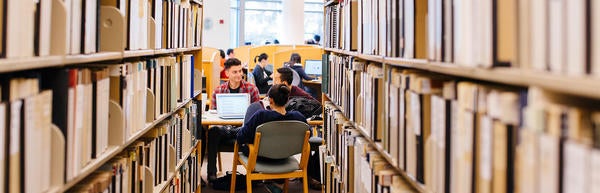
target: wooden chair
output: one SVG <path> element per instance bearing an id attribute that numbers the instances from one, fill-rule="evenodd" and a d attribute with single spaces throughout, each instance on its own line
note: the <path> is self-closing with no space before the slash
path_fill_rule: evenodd
<path id="1" fill-rule="evenodd" d="M 243 153 L 238 151 L 239 147 L 236 141 L 234 148 L 234 155 L 232 173 L 235 174 L 237 169 L 237 165 L 243 165 L 246 171 L 246 181 L 247 193 L 252 193 L 252 180 L 285 179 L 284 188 L 284 193 L 288 192 L 289 178 L 303 178 L 303 192 L 308 193 L 308 187 L 307 168 L 310 149 L 308 140 L 310 136 L 309 125 L 299 121 L 273 121 L 258 126 L 253 144 L 247 144 L 250 153 L 246 157 Z M 230 192 L 235 193 L 236 175 L 232 175 Z M 300 162 L 292 156 L 301 153 Z"/>

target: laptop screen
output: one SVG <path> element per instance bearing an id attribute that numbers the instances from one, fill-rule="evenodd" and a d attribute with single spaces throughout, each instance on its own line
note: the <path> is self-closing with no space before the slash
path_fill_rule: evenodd
<path id="1" fill-rule="evenodd" d="M 305 62 L 305 66 L 304 66 L 306 74 L 320 76 L 322 73 L 322 61 L 320 60 L 306 60 Z"/>
<path id="2" fill-rule="evenodd" d="M 219 116 L 240 116 L 243 118 L 247 109 L 250 104 L 250 97 L 248 93 L 237 93 L 233 94 L 227 93 L 221 94 L 216 94 L 217 112 Z"/>

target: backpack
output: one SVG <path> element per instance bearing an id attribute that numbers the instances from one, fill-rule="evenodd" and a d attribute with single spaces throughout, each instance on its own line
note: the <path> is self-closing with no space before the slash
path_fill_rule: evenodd
<path id="1" fill-rule="evenodd" d="M 232 175 L 231 171 L 228 171 L 225 176 L 217 178 L 216 180 L 212 182 L 212 185 L 213 189 L 218 190 L 230 190 L 231 180 Z M 236 181 L 236 190 L 245 190 L 246 188 L 246 176 L 242 174 L 238 173 L 237 172 Z"/>
<path id="2" fill-rule="evenodd" d="M 289 111 L 294 110 L 300 112 L 304 117 L 309 118 L 315 115 L 320 115 L 322 111 L 322 106 L 319 101 L 316 100 L 303 97 L 294 97 L 289 99 L 287 104 L 286 105 L 286 111 Z"/>

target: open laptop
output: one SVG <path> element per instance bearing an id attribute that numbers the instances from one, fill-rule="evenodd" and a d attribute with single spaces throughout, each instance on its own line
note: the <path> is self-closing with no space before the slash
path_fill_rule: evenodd
<path id="1" fill-rule="evenodd" d="M 245 115 L 247 108 L 250 104 L 250 95 L 247 93 L 224 93 L 220 94 L 216 94 L 217 109 L 217 113 L 219 118 L 226 119 L 243 119 Z"/>

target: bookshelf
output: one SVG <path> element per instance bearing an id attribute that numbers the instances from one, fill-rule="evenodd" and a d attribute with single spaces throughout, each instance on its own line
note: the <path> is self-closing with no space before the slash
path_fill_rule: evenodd
<path id="1" fill-rule="evenodd" d="M 164 120 L 169 117 L 178 110 L 190 102 L 193 99 L 188 99 L 180 104 L 175 108 L 176 110 L 170 112 L 159 116 L 156 120 L 151 123 L 146 124 L 145 128 L 139 131 L 135 134 L 128 140 L 122 145 L 113 147 L 109 147 L 101 158 L 98 158 L 81 170 L 81 173 L 65 184 L 59 188 L 57 186 L 56 190 L 49 192 L 65 192 L 78 183 L 108 161 L 115 156 L 120 153 L 126 148 L 156 126 L 156 125 Z M 201 94 L 199 92 L 194 94 L 194 99 Z M 190 152 L 185 157 L 187 158 L 192 151 L 188 151 Z M 177 169 L 182 165 L 179 163 Z M 194 148 L 190 149 L 194 151 Z M 186 160 L 184 159 L 182 162 Z"/>
<path id="2" fill-rule="evenodd" d="M 168 188 L 172 191 L 200 193 L 199 175 L 191 174 L 192 170 L 199 172 L 198 148 L 201 143 L 196 137 L 201 112 L 197 110 L 203 82 L 196 77 L 203 71 L 194 64 L 202 60 L 203 0 L 159 1 L 129 0 L 125 1 L 77 0 L 71 1 L 51 0 L 37 2 L 12 1 L 0 3 L 0 7 L 10 5 L 10 9 L 1 10 L 5 22 L 0 24 L 0 28 L 6 29 L 0 33 L 0 140 L 0 153 L 9 156 L 0 160 L 0 192 L 64 192 L 105 191 L 110 187 L 123 186 L 122 193 L 163 192 Z M 170 183 L 176 180 L 182 184 Z"/>
<path id="3" fill-rule="evenodd" d="M 600 47 L 598 34 L 585 32 L 598 31 L 600 19 L 587 16 L 598 11 L 600 3 L 586 3 L 582 1 L 489 1 L 455 0 L 402 1 L 382 0 L 350 0 L 346 1 L 324 1 L 324 14 L 323 97 L 330 106 L 325 105 L 325 154 L 328 165 L 323 171 L 328 184 L 325 193 L 373 191 L 384 192 L 394 189 L 394 183 L 380 182 L 400 176 L 412 189 L 407 192 L 577 192 L 599 190 L 596 165 L 600 165 L 600 138 L 597 134 L 600 129 L 600 92 L 596 89 L 600 84 L 597 52 Z M 369 179 L 364 176 L 348 176 L 368 170 L 372 182 L 367 184 L 355 178 Z M 365 142 L 359 146 L 353 145 L 358 138 Z M 589 180 L 582 184 L 576 184 L 583 180 Z"/>
<path id="4" fill-rule="evenodd" d="M 175 168 L 175 170 L 179 170 L 184 164 L 184 162 L 186 162 L 188 157 L 194 153 L 198 154 L 197 153 L 196 151 L 201 151 L 198 149 L 202 149 L 198 147 L 202 144 L 198 142 L 197 142 L 192 146 L 194 147 L 190 148 L 184 157 L 177 165 Z M 162 192 L 172 180 L 175 177 L 176 173 L 177 172 L 174 172 L 170 174 L 168 180 L 162 183 L 154 188 L 153 192 Z"/>

